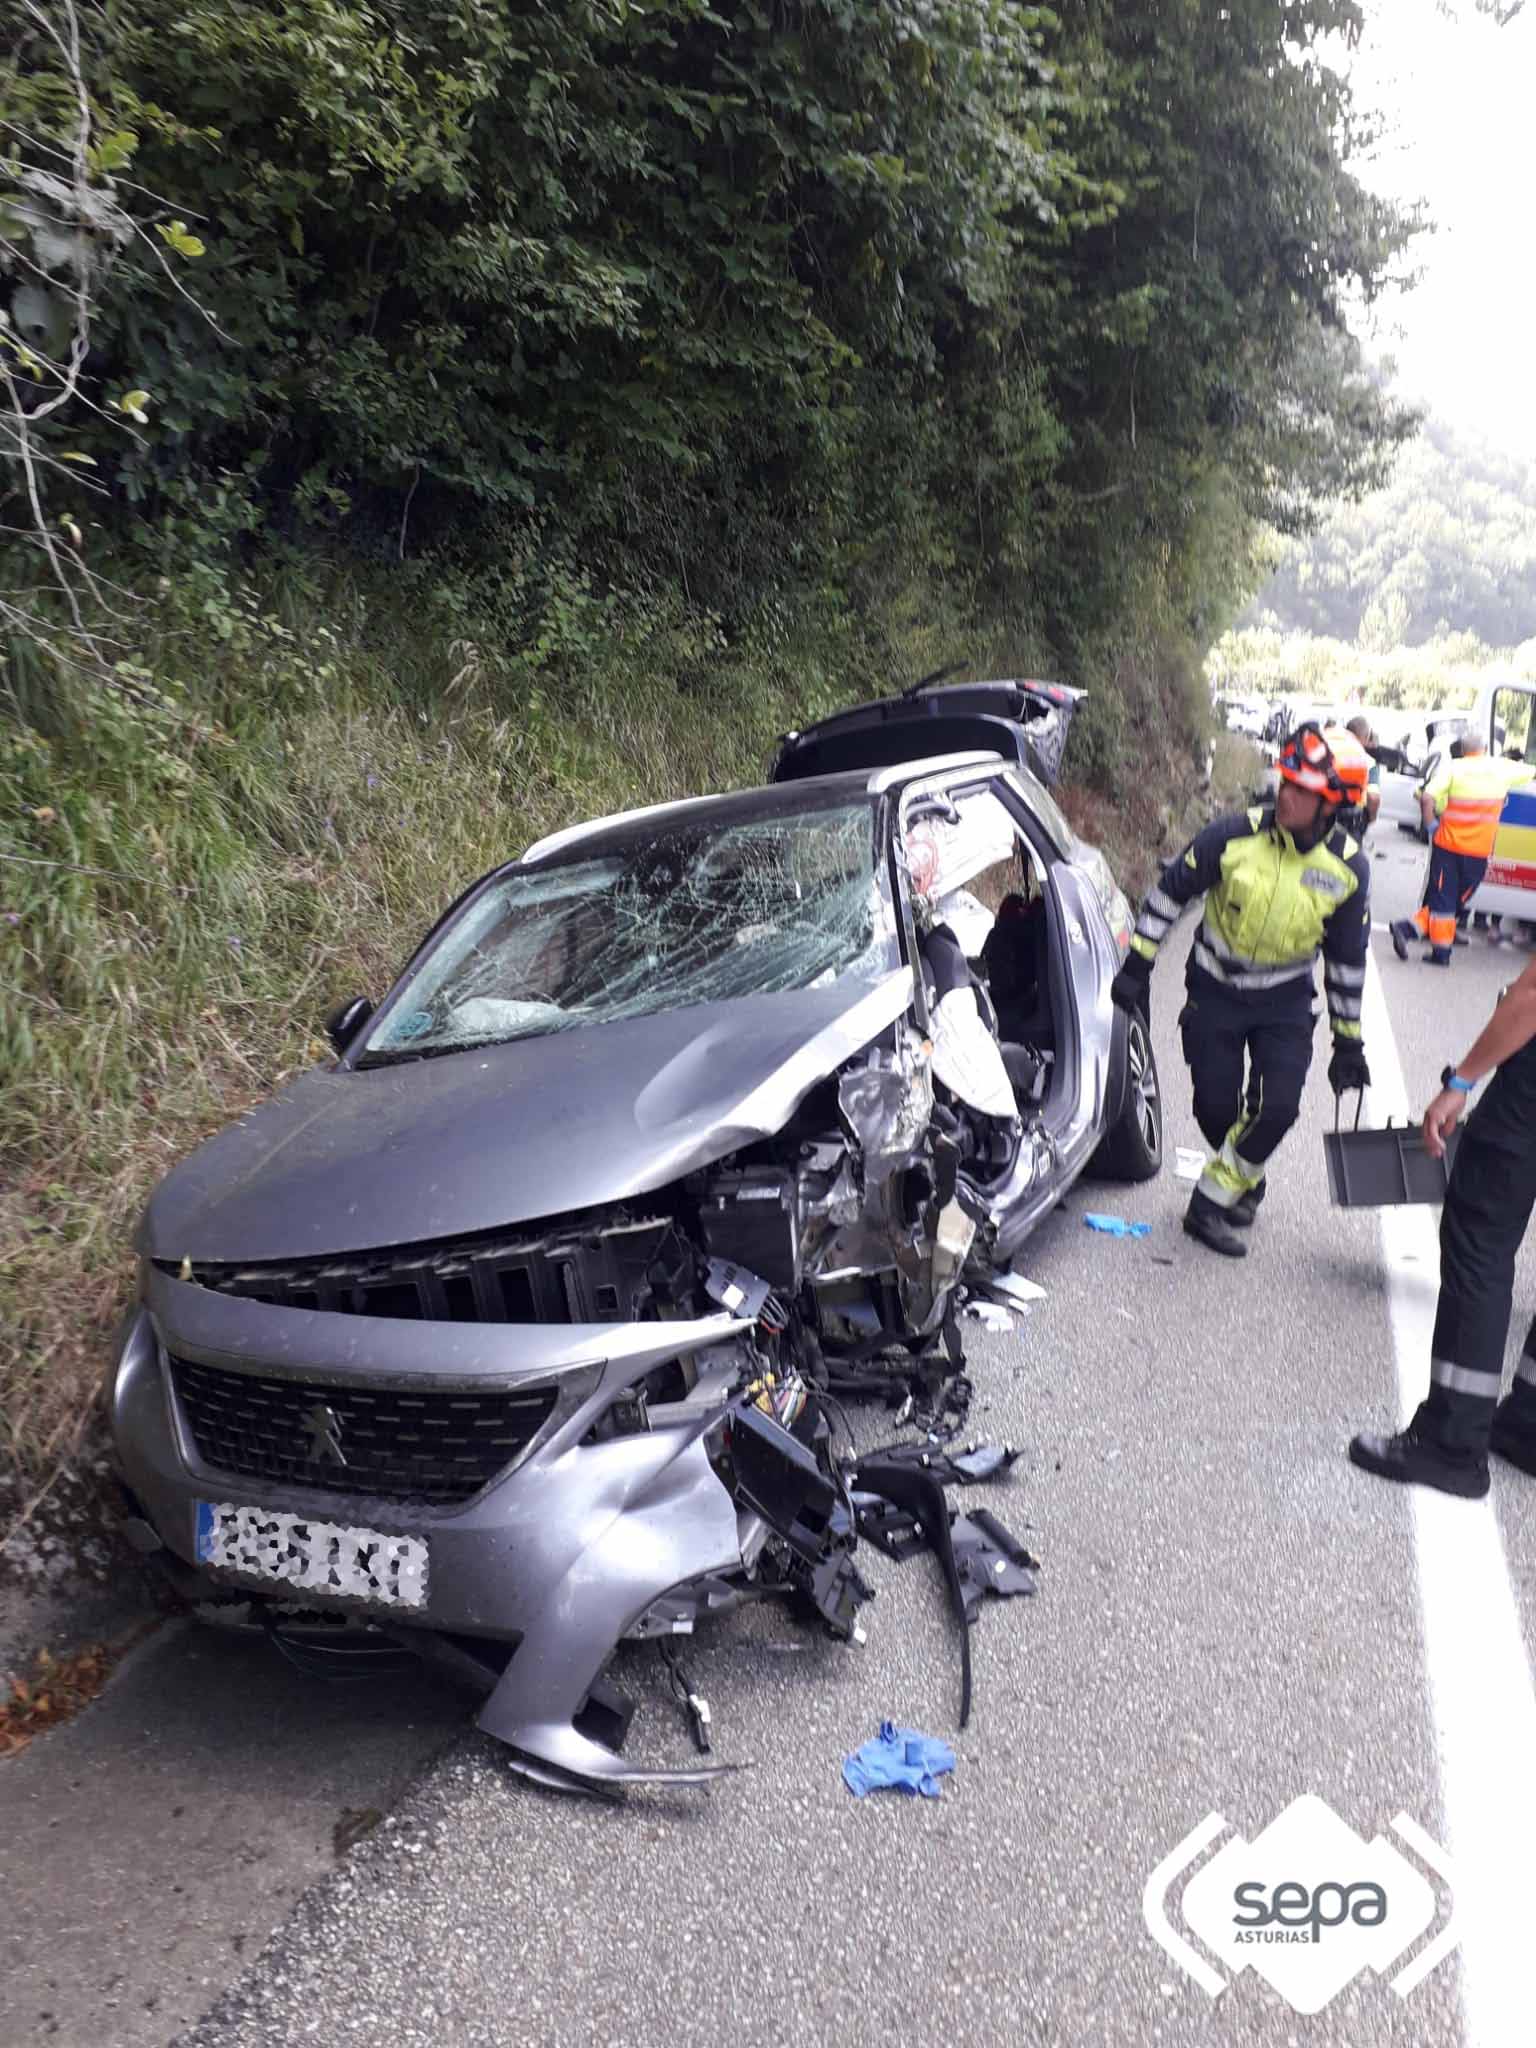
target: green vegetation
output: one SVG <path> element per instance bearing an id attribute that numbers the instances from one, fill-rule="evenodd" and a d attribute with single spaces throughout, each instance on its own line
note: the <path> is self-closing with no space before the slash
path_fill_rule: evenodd
<path id="1" fill-rule="evenodd" d="M 1536 465 L 1432 421 L 1398 461 L 1389 486 L 1333 510 L 1313 536 L 1280 549 L 1277 567 L 1251 604 L 1211 651 L 1206 668 L 1215 688 L 1408 710 L 1467 703 L 1497 673 L 1536 676 Z"/>
<path id="2" fill-rule="evenodd" d="M 1536 462 L 1498 450 L 1432 420 L 1400 460 L 1386 489 L 1335 509 L 1312 538 L 1291 548 L 1241 620 L 1358 644 L 1366 655 L 1453 641 L 1448 659 L 1475 658 L 1476 645 L 1505 650 L 1536 638 Z"/>
<path id="3" fill-rule="evenodd" d="M 1144 863 L 1181 817 L 1206 734 L 1202 654 L 1256 584 L 1260 530 L 1304 531 L 1327 500 L 1378 483 L 1411 425 L 1362 371 L 1343 308 L 1380 287 L 1410 231 L 1341 168 L 1353 116 L 1324 39 L 1360 27 L 1352 0 L 1073 0 L 1053 10 L 1004 0 L 557 0 L 111 0 L 77 20 L 72 0 L 20 0 L 20 32 L 0 66 L 0 988 L 1 1448 L 39 1470 L 75 1441 L 143 1189 L 197 1134 L 313 1053 L 315 1022 L 335 998 L 382 981 L 435 910 L 472 874 L 570 814 L 757 777 L 777 731 L 961 656 L 978 672 L 1061 674 L 1093 691 L 1069 763 L 1084 824 Z"/>
<path id="4" fill-rule="evenodd" d="M 1407 711 L 1470 705 L 1479 690 L 1498 673 L 1528 675 L 1536 671 L 1536 642 L 1509 655 L 1496 654 L 1470 635 L 1449 635 L 1419 646 L 1367 652 L 1354 643 L 1263 625 L 1231 630 L 1218 641 L 1207 658 L 1206 669 L 1214 689 L 1275 699 L 1295 696 L 1326 705 L 1363 705 Z"/>
<path id="5" fill-rule="evenodd" d="M 95 295 L 91 383 L 106 412 L 67 406 L 33 426 L 55 512 L 90 533 L 88 483 L 104 485 L 109 536 L 126 502 L 150 518 L 197 507 L 215 477 L 240 477 L 268 527 L 399 559 L 434 551 L 483 569 L 553 549 L 604 588 L 675 587 L 734 631 L 767 605 L 812 586 L 871 612 L 917 580 L 976 584 L 988 611 L 1026 615 L 1068 661 L 1162 586 L 1197 640 L 1248 593 L 1252 521 L 1301 531 L 1320 503 L 1378 480 L 1409 423 L 1364 373 L 1343 320 L 1348 294 L 1379 289 L 1409 228 L 1342 170 L 1352 112 L 1323 40 L 1360 27 L 1354 0 L 1077 0 L 1058 11 L 1001 0 L 753 0 L 718 14 L 699 0 L 570 0 L 542 10 L 479 0 L 112 0 L 80 62 L 96 116 L 79 178 L 61 178 L 79 118 L 45 26 L 33 26 L 0 90 L 16 153 L 0 233 L 15 277 L 12 348 L 62 362 L 82 277 Z"/>

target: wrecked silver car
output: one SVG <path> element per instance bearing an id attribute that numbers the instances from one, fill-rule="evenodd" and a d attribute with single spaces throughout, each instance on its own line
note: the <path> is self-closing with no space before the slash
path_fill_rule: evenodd
<path id="1" fill-rule="evenodd" d="M 1002 1287 L 1016 1247 L 1089 1163 L 1134 1180 L 1160 1167 L 1161 1107 L 1146 1025 L 1109 1003 L 1131 916 L 1100 855 L 1076 840 L 1035 769 L 1047 764 L 1029 735 L 1040 706 L 1063 727 L 1071 700 L 992 684 L 982 712 L 945 690 L 871 707 L 783 743 L 771 787 L 644 810 L 559 833 L 476 883 L 434 928 L 380 1005 L 352 1002 L 331 1023 L 337 1056 L 195 1151 L 155 1191 L 141 1228 L 142 1288 L 110 1372 L 109 1412 L 135 1539 L 198 1597 L 239 1595 L 280 1640 L 295 1610 L 353 1617 L 359 1645 L 406 1645 L 472 1679 L 486 1695 L 478 1720 L 534 1775 L 591 1788 L 648 1776 L 622 1757 L 627 1707 L 603 1675 L 620 1641 L 673 1636 L 745 1599 L 784 1593 L 849 1638 L 867 1591 L 854 1556 L 878 1479 L 833 1453 L 836 1396 L 900 1383 L 906 1411 L 937 1425 L 964 1379 L 955 1315 L 967 1297 Z"/>

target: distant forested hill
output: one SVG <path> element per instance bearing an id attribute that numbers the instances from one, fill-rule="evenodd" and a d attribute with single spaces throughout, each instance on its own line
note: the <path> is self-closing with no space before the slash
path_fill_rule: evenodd
<path id="1" fill-rule="evenodd" d="M 1241 624 L 1277 623 L 1282 629 L 1359 642 L 1368 652 L 1417 645 L 1448 634 L 1470 632 L 1490 648 L 1511 647 L 1536 637 L 1536 465 L 1432 421 L 1399 456 L 1390 486 L 1335 512 L 1311 540 L 1293 544 L 1281 567 L 1250 606 Z"/>

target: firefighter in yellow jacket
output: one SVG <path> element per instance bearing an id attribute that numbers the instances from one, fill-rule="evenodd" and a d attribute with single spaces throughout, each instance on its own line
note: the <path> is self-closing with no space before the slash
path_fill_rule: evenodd
<path id="1" fill-rule="evenodd" d="M 1505 800 L 1511 790 L 1536 779 L 1536 766 L 1490 756 L 1480 736 L 1471 732 L 1453 745 L 1447 764 L 1419 796 L 1425 828 L 1434 827 L 1426 899 L 1414 918 L 1396 920 L 1389 929 L 1398 958 L 1405 961 L 1415 936 L 1428 939 L 1430 950 L 1421 956 L 1425 964 L 1450 967 L 1458 918 L 1483 880 L 1491 856 Z"/>
<path id="2" fill-rule="evenodd" d="M 1242 1257 L 1264 1188 L 1267 1162 L 1297 1117 L 1313 1048 L 1315 960 L 1321 952 L 1334 1047 L 1328 1078 L 1336 1093 L 1369 1085 L 1360 1022 L 1370 928 L 1370 868 L 1358 841 L 1338 822 L 1340 811 L 1364 802 L 1370 758 L 1349 732 L 1305 725 L 1289 738 L 1279 756 L 1276 803 L 1219 819 L 1205 829 L 1171 862 L 1146 900 L 1113 994 L 1122 1007 L 1144 1008 L 1156 951 L 1186 905 L 1203 895 L 1204 915 L 1186 970 L 1187 1001 L 1179 1019 L 1184 1054 L 1192 1075 L 1195 1117 L 1212 1152 L 1183 1219 L 1186 1232 L 1224 1256 Z"/>

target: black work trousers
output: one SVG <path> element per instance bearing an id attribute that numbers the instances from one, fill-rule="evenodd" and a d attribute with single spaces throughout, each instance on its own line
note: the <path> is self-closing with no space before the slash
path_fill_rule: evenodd
<path id="1" fill-rule="evenodd" d="M 1194 1114 L 1203 1136 L 1216 1154 L 1200 1183 L 1209 1198 L 1227 1207 L 1263 1178 L 1263 1167 L 1298 1117 L 1313 1048 L 1314 1028 L 1311 979 L 1307 976 L 1268 992 L 1244 994 L 1229 990 L 1195 967 L 1187 979 L 1188 997 L 1180 1018 L 1182 1049 L 1192 1077 Z"/>
<path id="2" fill-rule="evenodd" d="M 1418 1415 L 1419 1426 L 1452 1451 L 1484 1453 L 1499 1393 L 1512 1303 L 1516 1257 L 1536 1204 L 1536 1044 L 1532 1044 L 1499 1070 L 1466 1124 L 1447 1191 L 1440 1229 L 1441 1283 L 1432 1346 L 1430 1391 Z M 1536 1437 L 1536 1322 L 1532 1320 L 1508 1402 L 1510 1420 Z"/>

